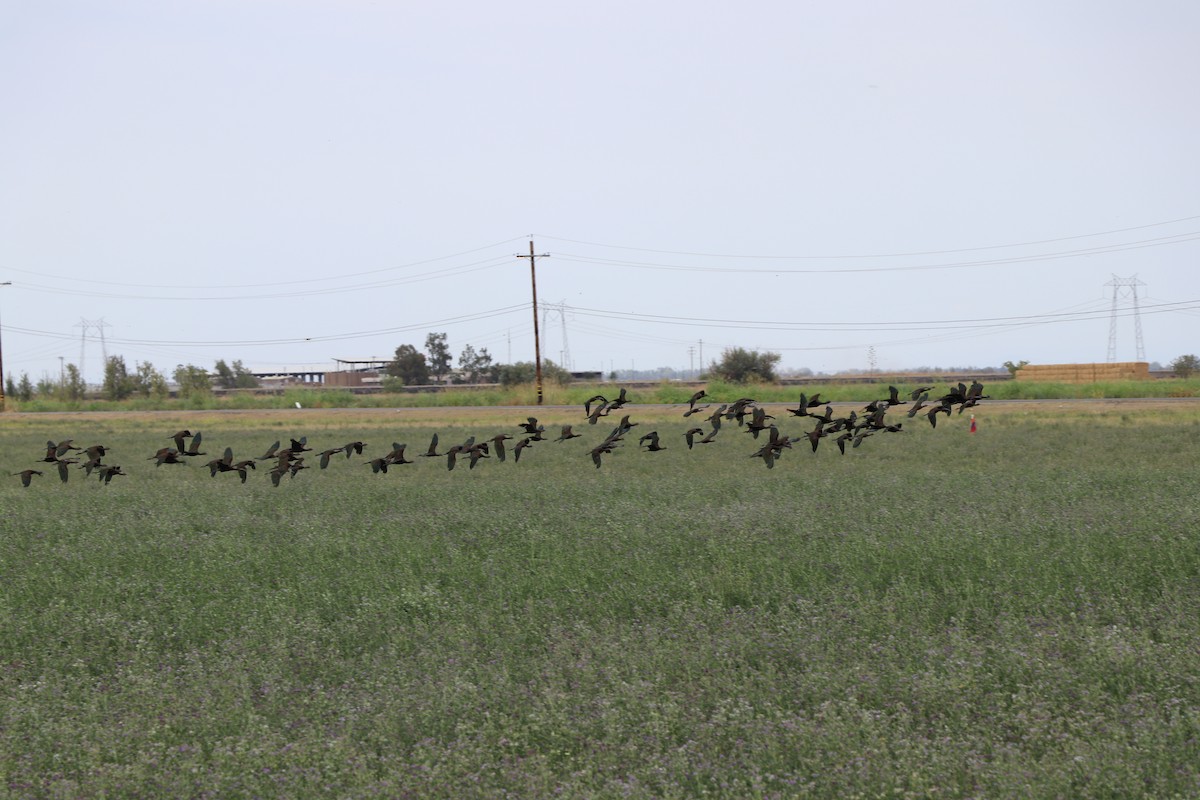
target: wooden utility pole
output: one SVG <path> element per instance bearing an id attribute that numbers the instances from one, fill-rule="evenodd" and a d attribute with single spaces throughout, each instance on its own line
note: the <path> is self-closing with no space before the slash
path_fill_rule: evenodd
<path id="1" fill-rule="evenodd" d="M 529 245 L 529 255 L 518 254 L 517 258 L 530 258 L 532 293 L 532 306 L 535 346 L 535 380 L 537 396 L 537 403 L 540 407 L 543 403 L 543 385 L 542 366 L 540 354 L 540 343 L 535 262 L 537 257 L 549 257 L 549 253 L 535 254 L 534 242 L 531 238 Z"/>

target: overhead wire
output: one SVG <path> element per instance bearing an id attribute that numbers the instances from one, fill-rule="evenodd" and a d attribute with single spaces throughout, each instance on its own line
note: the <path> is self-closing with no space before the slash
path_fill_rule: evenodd
<path id="1" fill-rule="evenodd" d="M 883 273 L 970 269 L 975 268 L 1078 258 L 1181 243 L 1200 240 L 1200 230 L 1173 236 L 1066 251 L 970 261 L 883 266 L 838 267 L 834 268 L 792 268 L 774 267 L 760 268 L 741 266 L 704 266 L 618 260 L 578 254 L 557 252 L 553 255 L 560 260 L 596 266 L 665 271 L 730 274 L 792 274 L 805 275 Z"/>
<path id="2" fill-rule="evenodd" d="M 608 244 L 543 235 L 538 238 L 584 245 L 669 255 L 681 255 L 697 257 L 748 260 L 753 259 L 810 260 L 860 260 L 880 258 L 894 258 L 974 252 L 1047 244 L 1105 236 L 1200 220 L 1200 215 L 1192 215 L 1174 219 L 1096 232 L 1012 243 L 951 249 L 934 249 L 918 251 L 865 254 L 796 255 L 724 254 L 687 251 L 677 251 Z"/>
<path id="3" fill-rule="evenodd" d="M 49 294 L 112 299 L 166 301 L 244 301 L 322 296 L 380 289 L 417 283 L 448 277 L 456 277 L 498 267 L 511 262 L 509 258 L 495 257 L 487 260 L 408 277 L 391 280 L 320 289 L 260 294 L 211 296 L 199 295 L 145 295 L 123 294 L 59 288 L 35 283 L 21 282 L 13 285 L 32 291 Z"/>
<path id="4" fill-rule="evenodd" d="M 526 310 L 524 303 L 505 307 L 394 327 L 327 335 L 254 340 L 148 340 L 111 336 L 105 337 L 105 343 L 153 346 L 183 346 L 194 347 L 221 346 L 266 346 L 318 342 L 338 341 L 399 333 L 491 318 Z M 7 325 L 5 329 L 29 335 L 62 338 L 58 333 Z M 90 339 L 99 341 L 98 337 L 84 337 Z"/>
<path id="5" fill-rule="evenodd" d="M 997 326 L 1023 325 L 1035 322 L 1050 322 L 1092 318 L 1098 314 L 1111 312 L 1099 310 L 1026 315 L 937 320 L 908 320 L 889 322 L 806 322 L 688 317 L 616 311 L 573 306 L 570 311 L 580 315 L 614 319 L 633 320 L 652 323 L 715 328 L 765 330 L 783 330 L 801 332 L 824 331 L 828 332 L 841 331 L 867 332 L 939 329 L 967 329 Z M 1188 300 L 1155 305 L 1140 306 L 1141 313 L 1153 313 L 1200 308 L 1200 300 Z"/>
<path id="6" fill-rule="evenodd" d="M 135 283 L 119 282 L 50 274 L 42 270 L 33 271 L 7 266 L 6 270 L 48 278 L 101 285 L 147 289 L 171 289 L 183 291 L 202 290 L 208 291 L 297 285 L 329 281 L 339 281 L 363 276 L 412 268 L 488 250 L 520 240 L 525 237 L 516 237 L 481 247 L 399 265 L 349 273 L 336 273 L 316 278 L 275 281 L 263 283 L 237 284 L 184 285 Z"/>

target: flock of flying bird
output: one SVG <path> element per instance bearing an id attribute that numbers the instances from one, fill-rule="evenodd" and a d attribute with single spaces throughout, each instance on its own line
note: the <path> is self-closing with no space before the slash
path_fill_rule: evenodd
<path id="1" fill-rule="evenodd" d="M 956 408 L 959 414 L 987 398 L 978 380 L 968 386 L 960 383 L 938 399 L 930 400 L 931 386 L 916 387 L 903 401 L 896 386 L 889 386 L 889 396 L 835 418 L 833 407 L 816 395 L 810 398 L 801 393 L 798 407 L 785 409 L 793 417 L 810 419 L 815 426 L 799 436 L 782 435 L 772 416 L 751 397 L 720 405 L 702 419 L 709 427 L 694 425 L 682 434 L 687 448 L 713 443 L 725 422 L 733 421 L 757 441 L 762 433 L 767 437 L 748 457 L 761 458 L 769 469 L 794 444 L 807 442 L 815 453 L 821 440 L 831 436 L 843 456 L 847 446 L 859 447 L 866 438 L 877 434 L 903 432 L 903 422 L 889 422 L 885 416 L 892 407 L 910 405 L 905 416 L 910 419 L 922 414 L 934 428 L 939 414 L 950 415 Z M 268 475 L 276 487 L 284 476 L 293 478 L 302 470 L 310 468 L 304 454 L 312 454 L 320 469 L 326 469 L 334 456 L 343 455 L 348 459 L 363 453 L 366 443 L 355 441 L 314 453 L 303 436 L 282 449 L 278 440 L 259 457 L 235 461 L 232 448 L 226 447 L 220 456 L 203 463 L 213 477 L 229 472 L 238 473 L 242 484 L 259 463 L 271 463 Z M 472 470 L 482 459 L 495 457 L 499 461 L 506 461 L 506 441 L 515 441 L 512 460 L 519 461 L 524 450 L 538 442 L 547 441 L 546 428 L 533 416 L 516 426 L 524 432 L 516 437 L 503 433 L 479 441 L 473 436 L 438 453 L 439 437 L 435 432 L 427 450 L 419 456 L 444 458 L 450 471 L 463 459 Z M 119 465 L 103 463 L 111 448 L 98 444 L 81 449 L 71 440 L 48 441 L 41 462 L 56 467 L 61 482 L 68 482 L 73 467 L 107 485 L 114 477 L 129 475 Z M 169 436 L 175 446 L 165 446 L 146 459 L 157 466 L 187 464 L 204 456 L 202 433 L 182 429 Z M 636 425 L 626 413 L 602 441 L 588 451 L 597 469 L 605 455 L 613 454 Z M 584 418 L 590 426 L 628 404 L 625 388 L 612 401 L 598 393 L 584 403 Z M 375 473 L 386 473 L 389 468 L 415 463 L 405 457 L 406 445 L 394 442 L 389 452 L 364 462 Z M 638 437 L 638 448 L 652 453 L 668 449 L 656 430 Z M 688 400 L 684 419 L 709 411 L 713 404 L 698 405 L 709 395 L 701 389 Z M 34 477 L 45 474 L 37 468 L 14 473 L 28 489 Z M 567 423 L 553 442 L 562 442 L 582 437 Z"/>

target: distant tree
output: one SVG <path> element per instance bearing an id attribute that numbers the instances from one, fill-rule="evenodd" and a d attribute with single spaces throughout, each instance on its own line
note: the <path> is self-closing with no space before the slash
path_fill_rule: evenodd
<path id="1" fill-rule="evenodd" d="M 233 389 L 235 378 L 232 370 L 223 359 L 218 359 L 214 365 L 214 371 L 216 374 L 216 382 L 219 387 L 227 389 Z"/>
<path id="2" fill-rule="evenodd" d="M 531 362 L 518 362 L 513 364 L 501 365 L 497 368 L 497 380 L 505 387 L 534 383 L 536 379 L 535 363 Z M 571 376 L 569 372 L 548 359 L 542 359 L 542 366 L 543 381 L 562 385 L 570 382 Z"/>
<path id="3" fill-rule="evenodd" d="M 62 381 L 54 381 L 48 375 L 44 374 L 36 384 L 35 391 L 37 396 L 43 398 L 50 398 L 58 396 L 62 385 Z"/>
<path id="4" fill-rule="evenodd" d="M 449 370 L 452 362 L 452 357 L 447 341 L 447 333 L 430 333 L 426 336 L 425 347 L 428 358 L 429 369 L 436 381 L 440 383 Z"/>
<path id="5" fill-rule="evenodd" d="M 102 390 L 106 399 L 117 401 L 125 399 L 132 395 L 136 388 L 134 378 L 129 375 L 124 359 L 119 354 L 106 358 L 104 379 Z"/>
<path id="6" fill-rule="evenodd" d="M 178 387 L 178 393 L 182 397 L 211 393 L 212 386 L 209 374 L 204 368 L 188 364 L 190 365 L 177 365 L 173 373 L 173 378 Z"/>
<path id="7" fill-rule="evenodd" d="M 222 388 L 228 389 L 243 388 L 256 388 L 259 384 L 257 379 L 243 364 L 240 360 L 235 360 L 231 366 L 226 364 L 225 360 L 218 360 L 213 367 L 217 375 L 217 384 Z"/>
<path id="8" fill-rule="evenodd" d="M 15 395 L 20 401 L 27 401 L 31 400 L 34 394 L 34 387 L 27 372 L 23 372 L 21 377 L 17 384 Z"/>
<path id="9" fill-rule="evenodd" d="M 491 378 L 493 370 L 492 358 L 485 347 L 477 351 L 468 343 L 459 357 L 459 369 L 464 383 L 481 383 Z"/>
<path id="10" fill-rule="evenodd" d="M 259 385 L 259 379 L 243 364 L 241 360 L 235 360 L 232 365 L 235 381 L 236 388 L 257 388 Z"/>
<path id="11" fill-rule="evenodd" d="M 1194 373 L 1200 371 L 1200 358 L 1193 354 L 1179 356 L 1171 364 L 1172 371 L 1180 378 L 1188 378 Z"/>
<path id="12" fill-rule="evenodd" d="M 1025 359 L 1017 362 L 1009 361 L 1005 361 L 1002 366 L 1007 369 L 1010 374 L 1015 377 L 1017 371 L 1031 363 Z"/>
<path id="13" fill-rule="evenodd" d="M 154 396 L 160 398 L 166 397 L 169 392 L 167 378 L 149 362 L 137 362 L 136 370 L 132 377 L 135 393 L 143 397 Z"/>
<path id="14" fill-rule="evenodd" d="M 68 362 L 64 367 L 64 378 L 56 393 L 62 400 L 78 400 L 83 398 L 86 392 L 87 386 L 77 366 Z"/>
<path id="15" fill-rule="evenodd" d="M 5 381 L 5 397 L 16 398 L 18 393 L 16 383 L 10 371 Z"/>
<path id="16" fill-rule="evenodd" d="M 387 374 L 403 381 L 403 385 L 421 385 L 429 383 L 429 368 L 424 354 L 420 353 L 412 344 L 403 344 L 396 349 L 394 358 L 384 370 Z"/>
<path id="17" fill-rule="evenodd" d="M 723 351 L 721 360 L 713 364 L 710 371 L 713 376 L 733 383 L 762 382 L 773 382 L 777 380 L 775 368 L 781 358 L 780 353 L 762 352 L 740 348 L 729 348 Z"/>

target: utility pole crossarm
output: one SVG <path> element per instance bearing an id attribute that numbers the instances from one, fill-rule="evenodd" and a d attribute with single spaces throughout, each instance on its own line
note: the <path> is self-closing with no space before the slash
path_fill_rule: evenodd
<path id="1" fill-rule="evenodd" d="M 549 253 L 536 254 L 533 240 L 530 239 L 528 255 L 518 254 L 517 258 L 529 258 L 531 271 L 532 299 L 532 307 L 535 343 L 535 377 L 537 397 L 537 403 L 540 407 L 543 403 L 543 382 L 540 352 L 540 341 L 537 299 L 536 273 L 535 264 L 538 257 L 549 257 Z"/>

